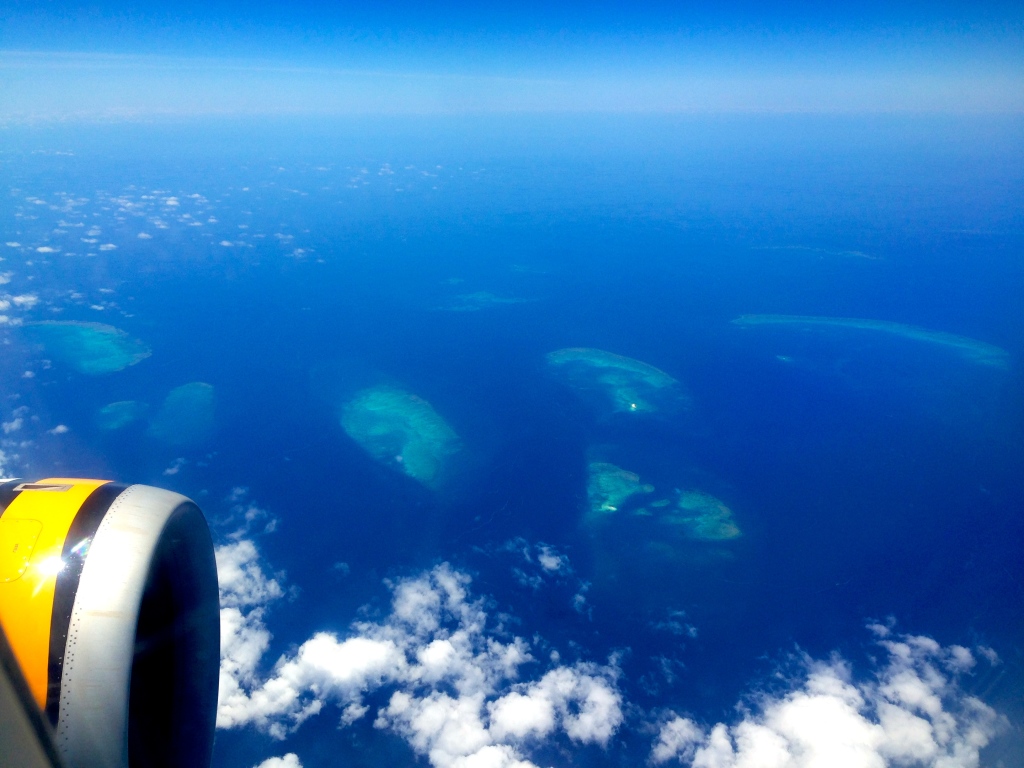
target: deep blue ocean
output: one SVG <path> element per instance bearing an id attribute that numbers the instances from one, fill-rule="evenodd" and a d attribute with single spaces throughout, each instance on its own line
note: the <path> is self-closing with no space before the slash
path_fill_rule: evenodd
<path id="1" fill-rule="evenodd" d="M 262 616 L 273 637 L 258 670 L 263 677 L 316 632 L 350 633 L 352 623 L 387 616 L 392 583 L 445 562 L 467 574 L 494 622 L 533 645 L 525 678 L 543 675 L 551 650 L 565 663 L 614 661 L 624 722 L 605 745 L 554 739 L 522 748 L 539 765 L 635 765 L 648 759 L 656 719 L 669 709 L 706 724 L 736 720 L 735 705 L 753 690 L 775 690 L 794 653 L 847 659 L 856 676 L 870 675 L 878 653 L 865 624 L 892 621 L 897 631 L 999 654 L 960 680 L 960 687 L 1006 717 L 1010 725 L 983 753 L 983 765 L 1016 765 L 1024 756 L 1024 125 L 1018 117 L 603 117 L 226 121 L 16 128 L 0 130 L 0 266 L 8 320 L 0 328 L 0 415 L 6 476 L 99 476 L 172 488 L 197 500 L 222 544 L 238 536 L 242 507 L 261 509 L 244 531 L 285 593 Z M 461 439 L 458 472 L 433 489 L 365 450 L 342 429 L 339 412 L 357 390 L 393 386 L 427 401 Z M 429 759 L 369 715 L 342 729 L 334 701 L 279 743 L 252 725 L 219 732 L 214 765 L 244 768 L 293 751 L 305 765 L 427 765 Z M 633 472 L 659 489 L 698 489 L 726 503 L 743 535 L 724 541 L 659 540 L 661 529 L 624 513 L 599 531 L 585 526 L 589 465 L 596 457 Z M 574 347 L 602 350 L 652 365 L 679 381 L 690 406 L 664 414 L 613 413 L 551 374 L 546 354 Z M 106 323 L 143 342 L 153 354 L 122 370 L 90 376 L 33 342 L 26 330 L 40 320 Z M 148 426 L 169 391 L 191 381 L 213 385 L 214 409 L 209 433 L 169 443 Z M 1005 350 L 1005 365 L 982 365 L 941 340 L 842 325 L 736 324 L 745 315 L 867 319 L 971 339 Z M 114 401 L 143 402 L 146 415 L 113 431 L 97 425 L 98 410 Z M 536 566 L 542 546 L 566 559 L 556 572 Z M 392 695 L 387 687 L 366 692 L 371 711 Z"/>

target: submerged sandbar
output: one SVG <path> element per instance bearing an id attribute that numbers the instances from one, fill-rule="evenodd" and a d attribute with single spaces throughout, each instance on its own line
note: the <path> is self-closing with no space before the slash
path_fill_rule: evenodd
<path id="1" fill-rule="evenodd" d="M 916 341 L 943 347 L 969 361 L 981 365 L 1003 369 L 1008 368 L 1010 356 L 1006 350 L 994 345 L 971 338 L 915 326 L 886 321 L 869 319 L 836 317 L 764 314 L 766 315 L 743 315 L 733 320 L 733 324 L 744 328 L 765 326 L 786 327 L 807 330 L 835 328 L 882 333 L 912 341 Z"/>

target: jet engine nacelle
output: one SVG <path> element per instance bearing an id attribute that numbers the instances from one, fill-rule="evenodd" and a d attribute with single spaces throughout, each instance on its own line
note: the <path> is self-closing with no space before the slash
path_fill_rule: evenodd
<path id="1" fill-rule="evenodd" d="M 26 683 L 27 692 L 50 722 L 57 751 L 70 768 L 203 768 L 211 762 L 218 688 L 219 646 L 219 608 L 217 574 L 210 531 L 199 507 L 179 494 L 143 485 L 123 485 L 101 480 L 50 478 L 36 482 L 0 481 L 0 624 Z"/>

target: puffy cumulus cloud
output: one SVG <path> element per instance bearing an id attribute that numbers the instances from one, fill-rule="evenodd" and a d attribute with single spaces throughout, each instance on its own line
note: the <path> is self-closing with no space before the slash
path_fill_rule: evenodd
<path id="1" fill-rule="evenodd" d="M 302 764 L 295 753 L 288 753 L 281 757 L 273 757 L 263 761 L 256 768 L 302 768 Z"/>
<path id="2" fill-rule="evenodd" d="M 974 652 L 962 646 L 942 646 L 930 637 L 895 635 L 888 627 L 870 626 L 888 657 L 869 679 L 855 682 L 850 666 L 838 656 L 824 662 L 804 658 L 805 675 L 797 687 L 782 696 L 762 694 L 753 698 L 757 706 L 734 725 L 718 723 L 707 732 L 691 719 L 673 715 L 661 727 L 649 759 L 658 765 L 675 759 L 698 768 L 743 768 L 750 765 L 777 768 L 815 768 L 819 766 L 848 766 L 860 768 L 884 768 L 891 765 L 937 768 L 977 768 L 980 752 L 1008 723 L 985 703 L 963 691 L 957 679 L 977 665 Z M 990 658 L 991 649 L 977 649 L 981 656 Z"/>
<path id="3" fill-rule="evenodd" d="M 569 737 L 576 742 L 606 745 L 622 722 L 621 697 L 610 684 L 608 672 L 590 664 L 580 664 L 573 668 L 559 667 L 551 670 L 538 681 L 524 685 L 490 704 L 491 730 L 502 737 L 511 736 L 518 739 L 547 736 L 560 722 Z"/>
<path id="4" fill-rule="evenodd" d="M 675 758 L 685 761 L 692 762 L 697 746 L 702 742 L 705 734 L 697 724 L 689 719 L 675 715 L 661 726 L 657 740 L 651 752 L 651 763 L 660 764 Z"/>
<path id="5" fill-rule="evenodd" d="M 251 540 L 241 540 L 216 548 L 216 555 L 220 593 L 221 606 L 244 608 L 259 608 L 282 596 L 284 592 L 279 583 L 265 574 L 260 564 L 258 550 Z"/>
<path id="6" fill-rule="evenodd" d="M 418 576 L 388 583 L 392 593 L 390 614 L 378 622 L 356 622 L 346 637 L 321 631 L 277 661 L 268 677 L 256 680 L 259 659 L 228 657 L 222 667 L 222 692 L 217 724 L 225 728 L 250 724 L 279 739 L 330 704 L 340 707 L 342 728 L 368 715 L 372 708 L 365 697 L 373 692 L 389 695 L 376 713 L 374 726 L 400 735 L 436 768 L 533 768 L 524 751 L 541 740 L 561 736 L 579 744 L 606 745 L 624 720 L 615 664 L 604 666 L 584 662 L 554 667 L 534 681 L 520 681 L 520 670 L 533 660 L 528 642 L 493 626 L 482 601 L 470 594 L 471 577 L 444 563 Z M 259 612 L 260 589 L 268 590 L 253 545 L 244 539 L 219 550 L 228 601 L 225 610 L 239 609 L 222 621 L 230 637 L 253 637 L 246 650 L 266 649 L 269 637 Z M 264 592 L 267 601 L 278 597 L 280 587 Z"/>
<path id="7" fill-rule="evenodd" d="M 285 593 L 277 580 L 266 575 L 260 566 L 258 551 L 252 541 L 244 540 L 216 548 L 216 556 L 220 593 L 221 651 L 219 704 L 217 720 L 218 727 L 229 727 L 247 721 L 249 700 L 243 687 L 255 684 L 259 664 L 269 645 L 271 637 L 263 622 L 265 607 Z"/>

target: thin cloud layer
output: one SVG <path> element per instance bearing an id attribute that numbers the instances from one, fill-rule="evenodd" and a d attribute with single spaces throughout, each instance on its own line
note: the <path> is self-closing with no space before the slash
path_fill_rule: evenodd
<path id="1" fill-rule="evenodd" d="M 160 56 L 0 51 L 0 77 L 6 78 L 5 101 L 0 107 L 0 124 L 75 119 L 129 120 L 154 117 L 279 115 L 288 116 L 617 113 L 693 113 L 697 114 L 770 113 L 1019 113 L 1024 105 L 1017 64 L 996 58 L 957 68 L 940 57 L 918 63 L 888 59 L 872 63 L 838 65 L 833 52 L 825 59 L 812 55 L 799 62 L 760 57 L 729 67 L 711 57 L 656 66 L 626 66 L 611 70 L 595 68 L 592 59 L 552 66 L 493 67 L 491 73 L 423 70 L 420 66 L 400 71 L 374 65 L 362 69 L 225 59 L 169 58 Z"/>
<path id="2" fill-rule="evenodd" d="M 888 766 L 912 766 L 934 768 L 974 768 L 979 765 L 979 753 L 1007 724 L 1004 717 L 961 688 L 957 680 L 977 664 L 974 653 L 962 646 L 943 647 L 929 637 L 893 634 L 886 626 L 871 626 L 888 658 L 869 680 L 854 681 L 850 665 L 838 656 L 826 661 L 804 660 L 807 674 L 794 689 L 783 695 L 762 694 L 755 697 L 756 707 L 743 711 L 742 719 L 731 726 L 720 722 L 707 731 L 691 719 L 674 715 L 662 725 L 649 759 L 656 765 L 676 760 L 696 768 L 884 768 Z M 976 649 L 991 663 L 994 654 L 989 648 Z"/>
<path id="3" fill-rule="evenodd" d="M 259 677 L 258 668 L 271 638 L 262 620 L 265 606 L 283 594 L 279 584 L 265 575 L 253 543 L 245 539 L 217 549 L 222 593 L 222 660 L 218 727 L 229 728 L 251 725 L 279 740 L 330 704 L 340 708 L 342 727 L 371 714 L 365 695 L 378 692 L 391 694 L 375 715 L 374 726 L 400 735 L 436 768 L 528 768 L 528 750 L 545 739 L 566 738 L 572 743 L 606 746 L 623 722 L 622 697 L 617 685 L 617 668 L 585 662 L 551 668 L 536 680 L 519 680 L 522 668 L 534 661 L 527 641 L 509 634 L 485 612 L 483 601 L 470 594 L 471 577 L 444 563 L 418 576 L 388 584 L 392 592 L 391 612 L 380 622 L 358 622 L 346 638 L 322 631 L 277 661 L 268 677 Z"/>

